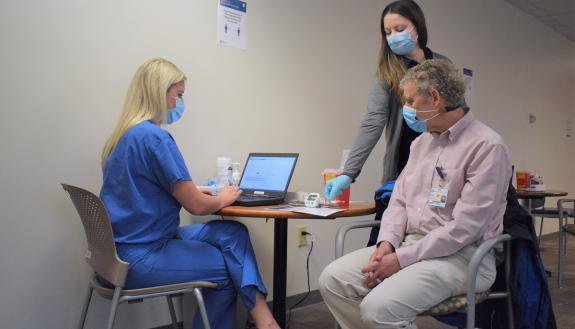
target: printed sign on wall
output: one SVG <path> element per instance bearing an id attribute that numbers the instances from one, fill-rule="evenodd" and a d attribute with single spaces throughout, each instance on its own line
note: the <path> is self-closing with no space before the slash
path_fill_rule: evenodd
<path id="1" fill-rule="evenodd" d="M 246 50 L 247 46 L 246 38 L 247 36 L 247 4 L 245 1 L 235 0 L 219 0 L 217 28 L 218 30 L 218 44 Z"/>

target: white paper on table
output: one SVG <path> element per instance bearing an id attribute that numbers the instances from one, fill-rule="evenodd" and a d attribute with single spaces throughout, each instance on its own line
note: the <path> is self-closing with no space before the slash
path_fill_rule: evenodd
<path id="1" fill-rule="evenodd" d="M 247 5 L 245 1 L 237 0 L 219 0 L 218 10 L 217 31 L 217 40 L 218 44 L 224 45 L 245 50 L 247 47 Z"/>
<path id="2" fill-rule="evenodd" d="M 334 214 L 345 210 L 346 209 L 338 208 L 321 208 L 301 207 L 292 207 L 288 209 L 283 209 L 289 211 L 302 213 L 323 217 L 327 217 Z"/>

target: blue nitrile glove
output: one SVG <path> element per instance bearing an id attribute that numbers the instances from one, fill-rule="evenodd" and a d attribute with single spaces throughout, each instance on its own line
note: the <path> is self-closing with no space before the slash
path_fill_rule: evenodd
<path id="1" fill-rule="evenodd" d="M 330 203 L 334 198 L 342 194 L 344 189 L 348 188 L 350 186 L 351 178 L 346 175 L 341 175 L 332 179 L 327 182 L 324 191 L 324 195 L 327 199 Z"/>
<path id="2" fill-rule="evenodd" d="M 385 205 L 386 208 L 391 196 L 391 195 L 393 191 L 396 180 L 395 179 L 387 182 L 380 187 L 375 193 L 375 200 L 376 202 L 380 202 Z"/>
<path id="3" fill-rule="evenodd" d="M 393 191 L 396 181 L 395 179 L 393 180 L 387 181 L 386 183 L 381 186 L 380 187 L 378 190 L 376 190 L 375 194 L 380 196 L 381 197 L 390 197 Z"/>

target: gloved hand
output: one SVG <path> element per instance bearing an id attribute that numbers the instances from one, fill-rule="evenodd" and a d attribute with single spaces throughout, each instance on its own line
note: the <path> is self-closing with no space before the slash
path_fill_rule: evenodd
<path id="1" fill-rule="evenodd" d="M 332 179 L 327 182 L 324 191 L 324 195 L 328 201 L 332 201 L 336 197 L 342 194 L 344 189 L 350 186 L 351 178 L 346 175 L 341 175 Z"/>

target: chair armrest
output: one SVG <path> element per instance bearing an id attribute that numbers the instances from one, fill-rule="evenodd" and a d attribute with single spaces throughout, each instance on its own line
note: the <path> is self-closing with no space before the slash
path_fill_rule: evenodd
<path id="1" fill-rule="evenodd" d="M 365 221 L 359 221 L 351 223 L 347 223 L 341 226 L 338 230 L 336 235 L 335 254 L 335 259 L 340 258 L 343 254 L 345 238 L 347 233 L 351 230 L 360 228 L 373 227 L 380 227 L 381 221 L 367 220 Z"/>
<path id="2" fill-rule="evenodd" d="M 468 328 L 473 325 L 469 321 L 475 318 L 475 288 L 478 269 L 483 259 L 488 253 L 492 249 L 497 245 L 506 241 L 512 240 L 512 237 L 508 234 L 503 234 L 485 241 L 480 244 L 480 245 L 474 253 L 469 263 L 467 274 L 467 304 L 468 302 L 467 311 L 468 315 L 467 317 L 468 323 L 467 321 Z M 509 265 L 509 261 L 506 256 L 506 270 Z M 510 252 L 506 249 L 506 253 Z"/>
<path id="3" fill-rule="evenodd" d="M 562 205 L 565 203 L 567 203 L 569 202 L 574 204 L 575 206 L 575 199 L 572 199 L 562 198 L 557 201 L 557 207 L 560 208 L 566 208 Z"/>
<path id="4" fill-rule="evenodd" d="M 557 201 L 557 205 L 560 222 L 560 227 L 563 227 L 566 223 L 566 217 L 575 217 L 575 199 L 570 199 L 562 198 Z M 567 203 L 573 203 L 572 208 L 566 208 L 565 205 Z"/>

